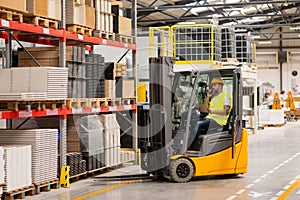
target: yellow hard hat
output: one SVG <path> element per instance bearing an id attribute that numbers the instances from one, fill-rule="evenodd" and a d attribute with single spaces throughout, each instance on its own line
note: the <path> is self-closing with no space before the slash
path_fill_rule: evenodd
<path id="1" fill-rule="evenodd" d="M 214 79 L 213 77 L 211 84 L 215 84 L 216 83 L 224 85 L 224 81 L 219 77 L 215 77 Z"/>

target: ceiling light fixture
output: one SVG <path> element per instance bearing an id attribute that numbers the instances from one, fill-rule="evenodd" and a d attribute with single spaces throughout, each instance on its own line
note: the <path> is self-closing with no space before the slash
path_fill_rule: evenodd
<path id="1" fill-rule="evenodd" d="M 223 8 L 224 11 L 241 11 L 244 9 L 242 8 L 236 7 L 238 8 Z"/>
<path id="2" fill-rule="evenodd" d="M 178 25 L 193 25 L 197 23 L 195 22 L 190 22 L 186 21 L 188 22 L 178 22 Z"/>
<path id="3" fill-rule="evenodd" d="M 300 27 L 291 27 L 288 29 L 293 30 L 299 30 L 300 28 Z"/>
<path id="4" fill-rule="evenodd" d="M 236 29 L 235 32 L 247 32 L 247 29 Z"/>
<path id="5" fill-rule="evenodd" d="M 251 37 L 254 39 L 258 39 L 262 38 L 258 35 Z"/>
<path id="6" fill-rule="evenodd" d="M 258 44 L 272 44 L 272 41 L 259 41 Z"/>

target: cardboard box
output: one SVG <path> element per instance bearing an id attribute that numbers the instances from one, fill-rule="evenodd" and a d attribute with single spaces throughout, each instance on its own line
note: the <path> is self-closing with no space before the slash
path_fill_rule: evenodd
<path id="1" fill-rule="evenodd" d="M 74 24 L 78 25 L 85 26 L 86 22 L 86 18 L 85 7 L 84 1 L 80 0 L 75 1 L 73 0 L 66 0 L 66 24 Z"/>
<path id="2" fill-rule="evenodd" d="M 86 5 L 85 7 L 86 11 L 85 9 L 86 17 L 86 25 L 87 27 L 95 29 L 95 8 L 94 8 L 90 6 Z"/>
<path id="3" fill-rule="evenodd" d="M 130 80 L 122 79 L 122 78 L 116 82 L 116 97 L 126 98 L 130 98 L 134 97 L 134 91 L 135 93 L 134 84 L 134 80 Z"/>
<path id="4" fill-rule="evenodd" d="M 26 12 L 26 0 L 0 0 L 0 7 L 6 8 L 22 12 Z"/>
<path id="5" fill-rule="evenodd" d="M 61 19 L 61 0 L 48 0 L 48 13 L 47 18 L 54 19 L 60 21 Z"/>
<path id="6" fill-rule="evenodd" d="M 36 16 L 47 17 L 48 15 L 48 0 L 27 0 L 26 3 L 26 5 L 28 13 L 29 14 Z"/>
<path id="7" fill-rule="evenodd" d="M 131 20 L 130 18 L 126 18 L 121 16 L 118 17 L 119 22 L 118 33 L 123 35 L 127 35 L 131 36 L 131 31 L 132 29 L 131 24 Z"/>

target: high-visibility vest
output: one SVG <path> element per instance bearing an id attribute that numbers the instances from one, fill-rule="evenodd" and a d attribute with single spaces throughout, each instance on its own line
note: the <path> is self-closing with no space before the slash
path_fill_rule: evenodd
<path id="1" fill-rule="evenodd" d="M 224 99 L 227 95 L 230 99 L 230 110 L 232 107 L 232 100 L 230 95 L 224 92 L 217 96 L 215 96 L 213 97 L 210 103 L 210 108 L 214 110 L 224 110 Z M 226 125 L 229 114 L 225 115 L 215 114 L 210 114 L 209 113 L 208 118 L 212 119 L 218 123 L 218 124 L 222 125 Z"/>

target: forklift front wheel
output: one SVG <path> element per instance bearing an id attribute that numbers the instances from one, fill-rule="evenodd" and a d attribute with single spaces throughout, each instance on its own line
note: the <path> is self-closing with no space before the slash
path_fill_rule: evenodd
<path id="1" fill-rule="evenodd" d="M 180 158 L 171 162 L 170 167 L 170 176 L 173 181 L 180 183 L 184 183 L 190 181 L 193 176 L 194 172 L 194 167 L 193 165 L 188 159 L 184 158 Z"/>

